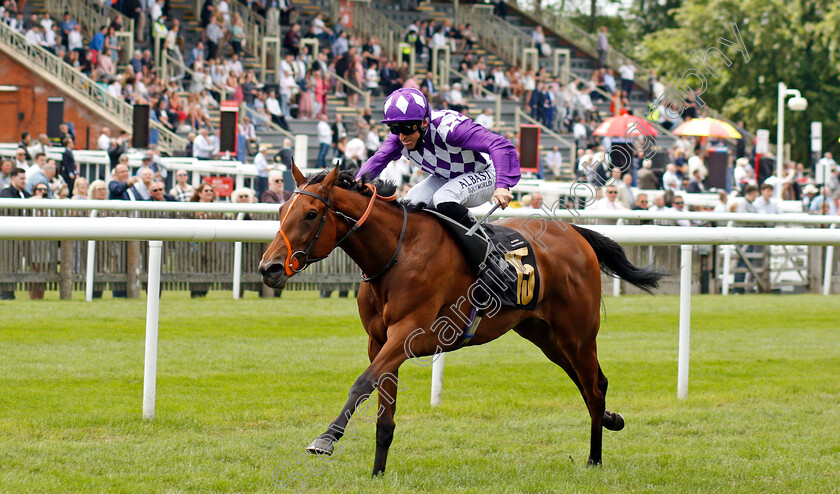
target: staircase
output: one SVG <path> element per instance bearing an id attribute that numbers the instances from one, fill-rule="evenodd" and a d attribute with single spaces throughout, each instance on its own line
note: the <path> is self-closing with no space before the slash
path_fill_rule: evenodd
<path id="1" fill-rule="evenodd" d="M 105 88 L 41 47 L 28 44 L 24 37 L 10 28 L 4 23 L 0 23 L 0 48 L 12 57 L 25 63 L 28 67 L 57 88 L 72 97 L 114 127 L 131 132 L 133 124 L 133 108 L 121 99 L 115 98 L 108 93 Z M 156 122 L 150 120 L 150 127 L 158 130 L 160 147 L 169 153 L 186 148 L 187 141 L 171 132 Z"/>

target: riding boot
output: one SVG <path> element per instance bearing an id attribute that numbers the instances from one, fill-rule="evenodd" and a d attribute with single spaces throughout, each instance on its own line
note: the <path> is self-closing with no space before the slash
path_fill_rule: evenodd
<path id="1" fill-rule="evenodd" d="M 507 264 L 499 253 L 497 253 L 481 225 L 471 236 L 467 236 L 462 233 L 456 237 L 474 273 L 479 276 L 486 267 L 492 266 L 491 270 L 497 275 L 506 270 Z M 454 220 L 469 230 L 478 223 L 476 219 L 465 206 L 454 202 L 446 202 L 438 205 L 436 210 Z"/>

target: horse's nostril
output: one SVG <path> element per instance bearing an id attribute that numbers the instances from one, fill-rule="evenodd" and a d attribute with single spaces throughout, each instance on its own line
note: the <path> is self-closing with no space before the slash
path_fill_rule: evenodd
<path id="1" fill-rule="evenodd" d="M 283 265 L 280 263 L 273 263 L 267 266 L 260 266 L 259 270 L 260 274 L 264 277 L 268 275 L 272 275 L 280 273 L 283 271 Z"/>

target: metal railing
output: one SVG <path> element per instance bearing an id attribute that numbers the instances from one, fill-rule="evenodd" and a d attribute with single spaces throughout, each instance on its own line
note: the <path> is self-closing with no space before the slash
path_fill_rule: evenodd
<path id="1" fill-rule="evenodd" d="M 29 44 L 24 36 L 14 31 L 4 23 L 0 23 L 0 46 L 4 47 L 10 55 L 38 71 L 39 75 L 69 93 L 76 95 L 77 99 L 103 117 L 125 130 L 131 131 L 133 124 L 133 108 L 126 102 L 113 96 L 101 85 L 41 47 Z M 186 148 L 187 140 L 176 135 L 157 122 L 150 120 L 150 126 L 158 131 L 160 147 L 167 151 Z"/>
<path id="2" fill-rule="evenodd" d="M 64 12 L 69 12 L 72 19 L 79 23 L 89 36 L 93 36 L 103 25 L 110 25 L 114 18 L 120 16 L 122 20 L 123 30 L 115 34 L 120 40 L 124 49 L 121 53 L 121 61 L 126 62 L 130 60 L 134 51 L 134 41 L 135 23 L 133 19 L 128 18 L 109 6 L 97 6 L 92 2 L 81 0 L 45 0 L 45 8 L 57 21 L 62 18 Z"/>
<path id="3" fill-rule="evenodd" d="M 279 25 L 270 29 L 265 18 L 255 12 L 242 2 L 234 1 L 232 7 L 242 18 L 245 29 L 245 40 L 243 49 L 260 60 L 261 71 L 260 76 L 261 82 L 265 83 L 267 74 L 272 72 L 278 80 L 277 74 L 281 57 L 281 39 L 279 35 Z M 200 19 L 203 0 L 194 0 L 194 14 L 196 19 Z M 269 71 L 268 60 L 272 60 L 272 67 Z M 268 47 L 273 44 L 274 50 Z"/>
<path id="4" fill-rule="evenodd" d="M 483 95 L 489 96 L 490 98 L 494 100 L 495 112 L 495 125 L 498 127 L 504 126 L 504 122 L 502 119 L 502 112 L 501 107 L 502 99 L 501 94 L 494 93 L 483 86 L 479 86 L 479 92 Z M 454 69 L 449 65 L 446 66 L 451 78 L 451 76 L 455 76 L 464 81 L 469 81 L 468 76 Z"/>
<path id="5" fill-rule="evenodd" d="M 263 115 L 247 105 L 243 103 L 240 107 L 244 115 L 248 116 L 254 121 L 256 127 L 258 124 L 291 139 L 294 143 L 296 139 L 295 134 L 281 127 L 273 122 L 270 118 Z"/>
<path id="6" fill-rule="evenodd" d="M 519 65 L 520 56 L 524 47 L 530 46 L 530 37 L 519 29 L 494 15 L 492 5 L 475 5 L 468 8 L 459 9 L 459 18 L 456 23 L 472 23 L 473 31 L 482 45 L 493 50 L 509 63 L 515 66 Z"/>
<path id="7" fill-rule="evenodd" d="M 340 76 L 331 69 L 327 69 L 327 75 L 343 83 L 344 87 L 359 95 L 362 99 L 362 103 L 361 108 L 365 109 L 370 108 L 371 96 L 371 91 L 360 87 L 352 83 L 345 78 Z"/>
<path id="8" fill-rule="evenodd" d="M 161 72 L 162 76 L 170 80 L 175 80 L 182 81 L 185 75 L 189 75 L 193 81 L 202 76 L 185 65 L 182 60 L 177 59 L 167 50 L 163 50 L 163 55 L 161 58 Z M 227 89 L 213 83 L 212 88 L 207 88 L 219 93 L 221 102 L 227 100 Z M 185 91 L 189 91 L 189 88 L 181 84 Z"/>
<path id="9" fill-rule="evenodd" d="M 401 53 L 399 45 L 402 39 L 405 28 L 372 8 L 367 3 L 352 2 L 353 14 L 353 24 L 352 31 L 357 34 L 361 33 L 369 37 L 374 35 L 379 39 L 383 55 L 392 60 L 399 60 Z M 337 0 L 333 0 L 332 4 L 337 4 Z"/>

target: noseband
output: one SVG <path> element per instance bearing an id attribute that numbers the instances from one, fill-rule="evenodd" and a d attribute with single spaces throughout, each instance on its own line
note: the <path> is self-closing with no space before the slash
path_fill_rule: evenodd
<path id="1" fill-rule="evenodd" d="M 376 187 L 369 183 L 365 184 L 372 193 L 371 199 L 362 217 L 357 220 L 343 213 L 332 208 L 330 197 L 325 197 L 303 189 L 297 188 L 293 191 L 291 203 L 281 222 L 279 231 L 287 247 L 287 254 L 285 262 L 285 272 L 288 277 L 302 271 L 311 264 L 322 260 L 326 257 L 310 258 L 309 254 L 319 238 L 325 224 L 328 211 L 354 224 L 343 237 L 335 243 L 330 252 L 337 247 L 364 224 L 371 212 L 377 198 L 387 201 L 394 201 L 396 196 L 383 197 L 378 195 Z M 319 225 L 313 238 L 305 249 L 292 252 L 290 241 L 284 232 L 283 227 L 288 216 L 295 203 L 303 195 L 312 197 L 324 203 L 325 207 Z M 407 222 L 407 211 L 402 204 L 399 204 L 404 213 L 404 221 L 396 249 L 390 260 L 380 272 L 371 277 L 361 276 L 363 281 L 367 282 L 379 277 L 395 263 L 405 233 Z"/>

